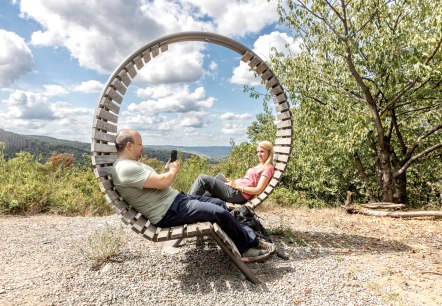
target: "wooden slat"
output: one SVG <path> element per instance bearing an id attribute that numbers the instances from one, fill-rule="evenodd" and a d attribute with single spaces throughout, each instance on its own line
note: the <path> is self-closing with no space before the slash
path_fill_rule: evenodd
<path id="1" fill-rule="evenodd" d="M 287 111 L 277 114 L 277 120 L 281 120 L 290 119 L 291 117 L 291 113 L 290 111 Z"/>
<path id="2" fill-rule="evenodd" d="M 94 172 L 97 177 L 101 177 L 111 175 L 112 173 L 112 166 L 108 166 L 106 167 L 96 167 L 94 170 Z"/>
<path id="3" fill-rule="evenodd" d="M 260 63 L 262 63 L 262 61 L 259 57 L 255 57 L 249 62 L 249 66 L 252 68 L 253 68 L 259 64 Z"/>
<path id="4" fill-rule="evenodd" d="M 258 205 L 262 202 L 259 198 L 255 197 L 254 198 L 250 200 L 251 205 L 254 207 Z"/>
<path id="5" fill-rule="evenodd" d="M 289 102 L 284 102 L 280 104 L 275 106 L 276 111 L 279 113 L 285 110 L 289 110 L 290 108 L 289 104 L 287 103 Z"/>
<path id="6" fill-rule="evenodd" d="M 282 176 L 282 172 L 278 170 L 276 171 L 275 171 L 273 176 L 276 180 L 277 178 L 279 181 Z"/>
<path id="7" fill-rule="evenodd" d="M 170 228 L 161 228 L 161 230 L 160 230 L 156 239 L 158 240 L 156 241 L 165 241 L 169 239 Z"/>
<path id="8" fill-rule="evenodd" d="M 287 95 L 286 97 L 285 93 L 281 94 L 280 94 L 276 96 L 275 96 L 274 100 L 273 100 L 275 104 L 278 104 L 284 101 L 287 101 Z"/>
<path id="9" fill-rule="evenodd" d="M 279 162 L 275 164 L 274 168 L 278 170 L 283 171 L 286 169 L 287 165 L 286 163 L 281 163 Z"/>
<path id="10" fill-rule="evenodd" d="M 266 85 L 268 88 L 272 88 L 276 85 L 279 85 L 279 82 L 277 78 L 276 77 L 275 75 L 274 77 L 269 79 L 268 81 L 267 79 Z"/>
<path id="11" fill-rule="evenodd" d="M 292 138 L 277 138 L 275 141 L 275 145 L 291 145 L 292 140 L 290 139 Z"/>
<path id="12" fill-rule="evenodd" d="M 246 51 L 246 52 L 242 57 L 241 59 L 242 61 L 247 63 L 253 56 L 253 54 L 248 51 Z"/>
<path id="13" fill-rule="evenodd" d="M 150 240 L 155 240 L 156 238 L 157 227 L 156 227 L 149 222 L 145 225 L 146 228 L 143 234 L 143 237 L 148 238 Z"/>
<path id="14" fill-rule="evenodd" d="M 163 43 L 160 45 L 160 49 L 162 53 L 167 51 L 168 49 L 168 45 L 167 43 Z"/>
<path id="15" fill-rule="evenodd" d="M 273 96 L 274 94 L 275 96 L 280 94 L 284 92 L 284 91 L 281 85 L 279 85 L 274 87 L 270 90 Z"/>
<path id="16" fill-rule="evenodd" d="M 170 235 L 172 239 L 180 238 L 183 237 L 185 225 L 181 226 L 171 228 L 171 235 Z"/>
<path id="17" fill-rule="evenodd" d="M 100 180 L 99 183 L 100 190 L 103 192 L 107 192 L 105 191 L 112 189 L 114 187 L 112 181 L 107 179 L 104 178 L 106 177 L 99 177 Z"/>
<path id="18" fill-rule="evenodd" d="M 292 129 L 279 129 L 280 130 L 277 130 L 276 134 L 277 138 L 279 136 L 286 136 L 288 137 L 292 135 Z"/>
<path id="19" fill-rule="evenodd" d="M 120 106 L 112 102 L 114 101 L 107 97 L 103 97 L 100 102 L 100 106 L 103 108 L 110 110 L 116 114 L 118 114 L 120 109 Z"/>
<path id="20" fill-rule="evenodd" d="M 151 57 L 150 50 L 147 50 L 142 53 L 142 57 L 145 63 L 148 63 L 151 59 Z"/>
<path id="21" fill-rule="evenodd" d="M 249 65 L 251 68 L 255 68 L 257 66 L 261 63 L 262 63 L 262 61 L 259 57 L 255 56 L 249 63 Z"/>
<path id="22" fill-rule="evenodd" d="M 107 190 L 106 193 L 107 197 L 111 200 L 110 204 L 111 203 L 120 198 L 120 196 L 118 192 L 112 189 L 111 190 Z"/>
<path id="23" fill-rule="evenodd" d="M 114 142 L 115 142 L 115 135 L 107 133 L 94 129 L 93 128 L 92 139 L 96 141 Z"/>
<path id="24" fill-rule="evenodd" d="M 220 237 L 222 241 L 226 244 L 227 248 L 231 250 L 233 254 L 239 258 L 241 258 L 241 255 L 238 250 L 236 246 L 232 240 L 228 236 L 221 228 L 217 223 L 213 224 L 213 229 L 214 233 Z"/>
<path id="25" fill-rule="evenodd" d="M 271 196 L 269 195 L 273 192 L 274 188 L 273 186 L 267 186 L 265 190 L 263 191 L 268 195 L 266 196 Z"/>
<path id="26" fill-rule="evenodd" d="M 117 132 L 117 126 L 111 123 L 98 119 L 94 119 L 93 127 L 97 129 L 103 130 L 108 132 L 115 133 Z"/>
<path id="27" fill-rule="evenodd" d="M 138 232 L 139 233 L 143 233 L 144 228 L 145 224 L 149 221 L 143 216 L 141 216 L 134 222 L 133 226 L 134 230 Z"/>
<path id="28" fill-rule="evenodd" d="M 266 63 L 262 62 L 259 66 L 255 67 L 255 71 L 259 74 L 261 74 L 269 68 Z"/>
<path id="29" fill-rule="evenodd" d="M 134 60 L 135 65 L 138 70 L 141 70 L 143 68 L 144 64 L 140 55 L 139 55 L 135 57 Z"/>
<path id="30" fill-rule="evenodd" d="M 128 63 L 125 67 L 125 68 L 129 75 L 132 79 L 136 76 L 137 73 L 133 62 Z"/>
<path id="31" fill-rule="evenodd" d="M 261 193 L 258 197 L 262 202 L 266 199 L 267 199 L 269 195 L 268 194 L 263 192 L 264 193 Z"/>
<path id="32" fill-rule="evenodd" d="M 275 145 L 274 150 L 275 153 L 279 153 L 290 154 L 291 148 L 289 147 L 280 146 L 276 146 Z"/>
<path id="33" fill-rule="evenodd" d="M 106 90 L 105 95 L 106 95 L 111 99 L 115 101 L 120 104 L 122 103 L 123 97 L 118 93 L 112 87 L 108 87 Z"/>
<path id="34" fill-rule="evenodd" d="M 159 55 L 159 47 L 160 46 L 156 45 L 152 47 L 151 50 L 152 57 L 155 57 Z"/>
<path id="35" fill-rule="evenodd" d="M 279 162 L 283 162 L 287 163 L 289 159 L 289 155 L 287 155 L 277 154 L 277 155 L 274 160 Z"/>
<path id="36" fill-rule="evenodd" d="M 117 212 L 119 214 L 123 214 L 129 209 L 129 205 L 124 201 L 118 200 L 116 200 L 112 202 L 112 204 Z"/>
<path id="37" fill-rule="evenodd" d="M 133 224 L 135 222 L 136 218 L 136 217 L 139 213 L 134 208 L 130 208 L 124 215 L 124 219 L 125 218 L 128 220 L 130 220 L 130 223 Z"/>
<path id="38" fill-rule="evenodd" d="M 97 118 L 101 118 L 116 124 L 118 123 L 118 116 L 102 108 L 98 108 L 96 111 L 95 115 Z"/>
<path id="39" fill-rule="evenodd" d="M 273 187 L 274 188 L 279 182 L 276 178 L 272 178 L 270 182 L 269 181 L 269 185 Z"/>
<path id="40" fill-rule="evenodd" d="M 267 70 L 264 74 L 261 75 L 261 79 L 265 81 L 272 78 L 274 75 L 274 74 L 271 70 Z"/>
<path id="41" fill-rule="evenodd" d="M 100 143 L 92 142 L 91 145 L 91 150 L 92 152 L 103 153 L 117 153 L 115 145 L 104 144 Z"/>
<path id="42" fill-rule="evenodd" d="M 115 162 L 116 158 L 117 158 L 115 154 L 111 154 L 113 155 L 99 155 L 93 156 L 91 157 L 92 163 L 92 165 L 97 165 L 112 164 Z"/>
<path id="43" fill-rule="evenodd" d="M 197 225 L 197 229 L 201 234 L 205 235 L 209 233 L 212 227 L 212 224 L 209 222 L 199 222 Z"/>
<path id="44" fill-rule="evenodd" d="M 123 82 L 126 87 L 127 87 L 131 84 L 131 80 L 128 75 L 127 72 L 128 71 L 123 70 L 118 73 L 118 76 L 122 82 Z"/>
<path id="45" fill-rule="evenodd" d="M 186 229 L 187 233 L 187 236 L 191 236 L 190 237 L 198 235 L 197 234 L 197 224 L 188 224 Z"/>
<path id="46" fill-rule="evenodd" d="M 125 94 L 127 89 L 123 84 L 118 78 L 114 78 L 111 83 L 111 87 L 112 86 L 123 95 Z"/>
<path id="47" fill-rule="evenodd" d="M 286 128 L 290 127 L 291 129 L 292 125 L 291 120 L 283 120 L 285 121 L 280 121 L 276 124 L 278 129 L 282 128 Z"/>

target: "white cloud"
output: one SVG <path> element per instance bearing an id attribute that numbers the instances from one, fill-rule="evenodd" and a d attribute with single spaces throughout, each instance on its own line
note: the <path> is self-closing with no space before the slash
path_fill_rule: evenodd
<path id="1" fill-rule="evenodd" d="M 235 121 L 239 120 L 243 121 L 244 120 L 248 120 L 252 119 L 253 116 L 252 115 L 248 113 L 240 114 L 236 114 L 229 112 L 223 114 L 219 117 L 223 120 L 228 121 Z"/>
<path id="2" fill-rule="evenodd" d="M 176 1 L 170 0 L 134 1 L 113 0 L 105 1 L 73 0 L 57 1 L 32 0 L 23 0 L 19 2 L 22 17 L 35 20 L 43 27 L 32 34 L 31 43 L 40 46 L 64 47 L 69 50 L 71 56 L 79 62 L 80 66 L 108 74 L 114 70 L 127 56 L 148 42 L 168 34 L 186 31 L 209 31 L 232 37 L 239 37 L 252 33 L 256 33 L 266 26 L 278 22 L 276 3 L 259 0 L 236 0 L 218 1 L 210 0 L 200 1 L 194 0 Z M 202 44 L 198 44 L 192 50 L 180 49 L 169 57 L 162 59 L 168 52 L 151 63 L 147 74 L 143 69 L 140 78 L 151 83 L 165 82 L 194 81 L 202 76 Z"/>
<path id="3" fill-rule="evenodd" d="M 50 106 L 47 101 L 47 97 L 37 93 L 18 90 L 10 94 L 8 99 L 3 101 L 8 108 L 9 112 L 5 115 L 11 119 L 15 118 L 19 119 L 23 119 L 27 120 L 31 119 L 46 120 L 51 120 L 55 118 Z"/>
<path id="4" fill-rule="evenodd" d="M 46 96 L 61 96 L 69 94 L 69 93 L 64 87 L 59 85 L 52 84 L 50 85 L 44 85 L 44 90 L 43 95 Z"/>
<path id="5" fill-rule="evenodd" d="M 14 132 L 24 134 L 44 135 L 59 138 L 87 142 L 90 138 L 91 120 L 94 110 L 75 106 L 67 102 L 54 102 L 50 101 L 51 96 L 46 96 L 40 93 L 28 91 L 15 90 L 10 94 L 8 98 L 2 101 L 7 108 L 7 112 L 0 112 L 0 127 L 7 130 L 14 126 Z M 75 133 L 71 132 L 75 129 Z"/>
<path id="6" fill-rule="evenodd" d="M 1 48 L 0 57 L 0 83 L 4 86 L 8 86 L 23 75 L 32 71 L 34 67 L 33 56 L 30 50 L 23 39 L 19 36 L 17 34 L 0 29 L 0 44 Z"/>
<path id="7" fill-rule="evenodd" d="M 247 132 L 247 128 L 245 125 L 239 124 L 234 124 L 230 123 L 225 125 L 224 126 L 221 130 L 222 133 L 228 135 L 245 135 Z"/>
<path id="8" fill-rule="evenodd" d="M 258 32 L 266 26 L 278 22 L 279 17 L 277 11 L 275 1 L 251 0 L 235 1 L 237 0 L 226 0 L 222 1 L 216 0 L 185 0 L 184 2 L 189 3 L 198 8 L 203 16 L 207 16 L 212 19 L 215 25 L 217 34 L 218 33 L 229 36 L 243 36 L 250 33 Z"/>
<path id="9" fill-rule="evenodd" d="M 142 69 L 137 77 L 142 81 L 152 84 L 166 83 L 191 82 L 195 82 L 201 78 L 203 74 L 203 55 L 201 52 L 203 48 L 203 44 L 194 44 L 186 42 L 181 44 L 174 44 L 169 47 L 169 50 L 159 56 L 152 59 L 148 64 L 148 68 Z"/>
<path id="10" fill-rule="evenodd" d="M 98 81 L 94 80 L 91 80 L 83 82 L 81 84 L 73 86 L 73 90 L 77 92 L 88 93 L 93 93 L 100 92 L 103 90 L 104 86 L 104 84 Z"/>
<path id="11" fill-rule="evenodd" d="M 181 127 L 192 128 L 201 128 L 207 126 L 207 119 L 209 118 L 209 114 L 206 112 L 188 112 L 190 113 L 181 114 L 179 120 L 179 124 Z"/>
<path id="12" fill-rule="evenodd" d="M 296 40 L 285 33 L 275 31 L 267 35 L 262 35 L 255 41 L 253 50 L 259 57 L 265 61 L 267 61 L 277 52 L 281 52 L 287 55 L 288 53 L 297 54 L 300 50 L 300 39 Z M 261 80 L 260 78 L 255 77 L 248 64 L 241 62 L 239 66 L 235 68 L 232 77 L 230 81 L 235 84 L 246 84 L 254 86 L 260 84 Z"/>
<path id="13" fill-rule="evenodd" d="M 202 109 L 208 109 L 212 108 L 216 100 L 214 97 L 207 97 L 204 87 L 198 87 L 192 93 L 188 85 L 160 85 L 155 87 L 149 87 L 145 89 L 139 89 L 137 93 L 139 96 L 148 99 L 138 104 L 132 103 L 128 106 L 128 112 L 157 113 L 184 113 L 194 111 L 199 111 Z"/>

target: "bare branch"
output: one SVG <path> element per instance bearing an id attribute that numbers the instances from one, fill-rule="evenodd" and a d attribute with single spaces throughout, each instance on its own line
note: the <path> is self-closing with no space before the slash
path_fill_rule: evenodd
<path id="1" fill-rule="evenodd" d="M 442 124 L 441 124 L 430 130 L 426 131 L 419 136 L 416 140 L 410 147 L 408 151 L 407 155 L 405 159 L 406 160 L 411 158 L 411 156 L 415 150 L 419 145 L 422 140 L 428 137 L 436 132 L 441 129 L 442 129 Z"/>
<path id="2" fill-rule="evenodd" d="M 416 155 L 411 158 L 396 172 L 395 172 L 393 176 L 396 178 L 397 177 L 404 173 L 414 162 L 420 158 L 425 156 L 432 152 L 441 148 L 442 148 L 442 143 L 441 143 L 428 148 Z"/>
<path id="3" fill-rule="evenodd" d="M 440 48 L 442 43 L 442 35 L 435 49 L 428 59 L 425 62 L 425 64 L 428 64 L 434 57 Z"/>

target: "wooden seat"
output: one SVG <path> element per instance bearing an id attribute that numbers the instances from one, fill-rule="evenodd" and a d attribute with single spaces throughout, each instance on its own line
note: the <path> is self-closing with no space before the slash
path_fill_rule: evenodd
<path id="1" fill-rule="evenodd" d="M 241 260 L 241 255 L 233 242 L 216 223 L 204 222 L 168 228 L 160 228 L 153 225 L 142 215 L 124 201 L 113 185 L 111 174 L 112 164 L 116 159 L 115 136 L 117 132 L 118 115 L 123 98 L 132 80 L 140 69 L 153 58 L 167 51 L 170 44 L 185 41 L 200 41 L 218 44 L 236 51 L 242 55 L 242 61 L 246 62 L 259 75 L 273 96 L 276 112 L 277 138 L 275 142 L 275 173 L 265 190 L 259 195 L 250 200 L 247 204 L 253 208 L 259 206 L 271 193 L 279 182 L 290 158 L 292 135 L 292 125 L 290 108 L 287 97 L 277 78 L 265 62 L 250 50 L 241 44 L 226 37 L 211 33 L 199 32 L 183 32 L 166 36 L 145 45 L 130 55 L 111 75 L 100 96 L 93 120 L 91 149 L 94 172 L 99 181 L 99 185 L 107 201 L 113 205 L 117 213 L 121 215 L 122 221 L 129 226 L 137 233 L 150 240 L 156 242 L 188 238 L 198 236 L 209 236 L 213 238 L 224 252 L 248 279 L 254 283 L 259 283 L 259 280 Z"/>

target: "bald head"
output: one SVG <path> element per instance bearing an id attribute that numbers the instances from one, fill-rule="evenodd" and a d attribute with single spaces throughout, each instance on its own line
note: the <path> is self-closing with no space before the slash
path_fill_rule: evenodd
<path id="1" fill-rule="evenodd" d="M 133 143 L 135 142 L 135 138 L 139 133 L 136 131 L 132 129 L 123 129 L 118 132 L 116 136 L 116 139 L 115 143 L 118 154 L 119 153 L 123 152 L 129 142 Z"/>

